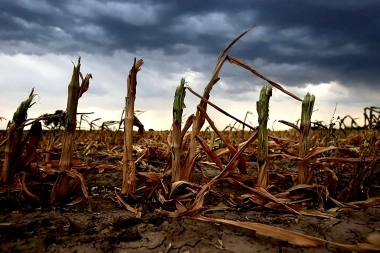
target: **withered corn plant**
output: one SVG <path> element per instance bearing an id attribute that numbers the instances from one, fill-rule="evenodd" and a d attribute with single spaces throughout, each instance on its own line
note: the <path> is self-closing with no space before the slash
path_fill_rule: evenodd
<path id="1" fill-rule="evenodd" d="M 121 194 L 132 194 L 136 192 L 136 188 L 135 164 L 132 157 L 133 147 L 133 126 L 136 120 L 134 113 L 134 105 L 136 94 L 137 78 L 137 74 L 143 64 L 143 60 L 141 59 L 136 62 L 136 58 L 135 57 L 133 65 L 129 73 L 127 81 L 127 95 L 125 99 L 125 112 L 124 135 L 124 141 L 123 164 L 123 179 L 121 191 Z"/>
<path id="2" fill-rule="evenodd" d="M 55 195 L 66 196 L 68 195 L 69 183 L 70 177 L 65 173 L 70 170 L 72 166 L 73 151 L 73 147 L 75 131 L 77 123 L 76 116 L 77 118 L 77 111 L 78 101 L 81 96 L 88 90 L 89 86 L 89 81 L 92 76 L 91 74 L 87 74 L 85 78 L 82 77 L 80 70 L 81 63 L 80 62 L 81 58 L 79 56 L 77 65 L 74 65 L 72 77 L 70 82 L 68 86 L 68 95 L 66 113 L 65 125 L 65 129 L 61 135 L 62 147 L 62 151 L 60 160 L 59 165 L 59 171 L 60 173 L 53 188 L 50 200 L 50 204 L 52 204 L 55 198 Z M 80 85 L 80 78 L 82 78 L 82 81 Z"/>
<path id="3" fill-rule="evenodd" d="M 189 148 L 189 152 L 185 163 L 183 175 L 183 179 L 187 181 L 192 181 L 193 175 L 193 171 L 196 154 L 196 137 L 199 133 L 205 121 L 205 116 L 197 110 L 196 115 L 194 118 L 191 136 Z M 210 94 L 213 87 L 220 79 L 219 74 L 224 62 L 228 59 L 226 53 L 238 40 L 251 30 L 255 26 L 252 26 L 237 37 L 228 45 L 224 49 L 219 56 L 211 78 L 211 79 L 207 85 L 204 90 L 203 97 L 206 101 L 201 100 L 197 108 L 201 108 L 207 110 L 207 101 L 210 97 Z"/>
<path id="4" fill-rule="evenodd" d="M 245 129 L 246 125 L 244 125 L 247 123 L 247 119 L 249 114 L 252 115 L 253 115 L 252 112 L 248 111 L 246 113 L 243 121 L 245 124 L 242 124 L 241 137 L 244 138 Z"/>
<path id="5" fill-rule="evenodd" d="M 229 49 L 242 37 L 250 31 L 254 26 L 252 26 L 238 36 L 223 50 L 219 56 L 210 81 L 204 89 L 204 93 L 200 102 L 197 108 L 196 116 L 194 119 L 190 142 L 188 155 L 185 163 L 183 175 L 184 175 L 183 179 L 187 181 L 192 181 L 194 168 L 194 164 L 196 155 L 196 137 L 199 133 L 205 121 L 205 116 L 198 110 L 201 108 L 205 110 L 207 109 L 208 100 L 210 97 L 210 93 L 213 87 L 220 79 L 219 74 L 222 67 L 225 61 L 235 64 L 250 71 L 251 73 L 264 80 L 274 87 L 297 100 L 302 101 L 299 97 L 286 90 L 279 84 L 266 77 L 242 61 L 232 56 L 226 54 Z"/>
<path id="6" fill-rule="evenodd" d="M 364 108 L 364 127 L 380 129 L 380 108 L 378 107 L 370 106 L 372 107 L 368 107 Z"/>
<path id="7" fill-rule="evenodd" d="M 269 101 L 272 94 L 272 86 L 266 86 L 261 89 L 259 102 L 258 100 L 257 104 L 258 120 L 259 125 L 258 142 L 258 158 L 257 156 L 258 164 L 258 176 L 257 185 L 266 188 L 268 184 L 268 136 L 267 125 L 269 114 Z"/>
<path id="8" fill-rule="evenodd" d="M 236 154 L 237 150 L 232 144 L 230 140 L 227 136 L 223 136 L 223 134 L 217 130 L 217 129 L 213 122 L 208 116 L 205 110 L 199 104 L 197 108 L 197 109 L 203 116 L 207 120 L 210 125 L 209 127 L 213 129 L 213 130 L 220 139 L 226 146 L 232 157 Z M 204 102 L 223 114 L 233 119 L 237 122 L 244 125 L 252 130 L 256 129 L 249 125 L 230 114 L 225 111 L 211 102 L 207 100 L 200 95 L 194 91 L 189 87 L 187 87 L 187 91 L 188 90 L 193 94 L 199 98 Z M 239 171 L 243 174 L 247 174 L 246 167 L 246 163 L 244 158 L 240 156 L 238 163 L 238 167 Z M 200 136 L 196 136 L 196 137 L 198 141 Z M 206 152 L 207 154 L 207 152 L 206 148 L 204 148 Z M 203 147 L 202 143 L 200 143 L 202 146 Z M 210 159 L 212 159 L 211 156 Z"/>
<path id="9" fill-rule="evenodd" d="M 27 99 L 21 103 L 14 114 L 8 130 L 7 136 L 7 140 L 5 150 L 5 154 L 1 179 L 2 183 L 8 184 L 13 182 L 13 178 L 20 160 L 21 156 L 21 142 L 23 134 L 23 123 L 26 122 L 28 109 L 35 103 L 31 103 L 36 95 L 34 92 L 34 88 L 33 88 Z"/>
<path id="10" fill-rule="evenodd" d="M 300 126 L 300 130 L 301 134 L 300 133 L 299 152 L 299 158 L 305 157 L 309 152 L 309 136 L 311 125 L 311 118 L 314 106 L 315 96 L 308 93 L 307 94 L 302 102 L 301 122 Z M 314 174 L 313 170 L 308 173 L 308 169 L 306 161 L 298 161 L 298 184 L 311 183 Z"/>
<path id="11" fill-rule="evenodd" d="M 172 182 L 175 182 L 181 180 L 181 174 L 182 170 L 181 165 L 181 150 L 182 152 L 181 128 L 182 116 L 184 105 L 184 99 L 186 94 L 184 84 L 185 86 L 185 80 L 186 79 L 182 78 L 180 84 L 176 89 L 173 105 L 173 118 L 172 141 L 172 178 Z"/>

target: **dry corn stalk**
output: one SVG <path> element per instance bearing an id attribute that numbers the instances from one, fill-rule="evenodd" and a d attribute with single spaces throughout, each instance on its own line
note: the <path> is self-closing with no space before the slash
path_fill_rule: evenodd
<path id="1" fill-rule="evenodd" d="M 304 158 L 309 151 L 309 134 L 311 126 L 311 119 L 315 98 L 315 96 L 308 93 L 307 94 L 302 102 L 301 123 L 300 127 L 301 133 L 300 137 L 299 156 L 300 158 Z M 307 165 L 305 161 L 298 161 L 298 184 L 303 184 L 312 182 L 312 173 L 310 179 L 308 173 Z"/>
<path id="2" fill-rule="evenodd" d="M 136 58 L 135 57 L 133 65 L 129 73 L 127 81 L 127 95 L 125 99 L 126 104 L 125 106 L 124 141 L 123 164 L 123 181 L 121 190 L 121 194 L 131 194 L 135 193 L 136 189 L 136 185 L 135 166 L 132 156 L 133 146 L 133 127 L 135 119 L 134 112 L 134 103 L 136 94 L 137 78 L 137 74 L 144 61 L 141 59 L 136 62 Z"/>
<path id="3" fill-rule="evenodd" d="M 172 142 L 173 144 L 172 149 L 172 182 L 181 180 L 181 142 L 181 127 L 182 115 L 184 106 L 185 90 L 185 80 L 183 77 L 180 84 L 177 88 L 175 94 L 173 106 L 173 119 Z"/>
<path id="4" fill-rule="evenodd" d="M 46 138 L 48 138 L 46 146 L 46 149 L 45 162 L 49 162 L 51 159 L 51 151 L 53 150 L 54 146 L 55 138 L 54 133 L 50 133 L 50 135 Z"/>
<path id="5" fill-rule="evenodd" d="M 189 153 L 187 158 L 185 162 L 185 168 L 190 168 L 185 171 L 183 179 L 187 181 L 192 181 L 193 173 L 193 164 L 196 154 L 195 152 L 196 148 L 196 137 L 199 133 L 205 121 L 204 115 L 197 110 L 196 115 L 194 119 L 193 124 L 191 136 L 189 148 Z M 224 63 L 227 59 L 228 55 L 226 53 L 237 41 L 251 30 L 256 25 L 254 25 L 242 33 L 234 39 L 231 43 L 226 46 L 219 56 L 210 81 L 207 85 L 204 90 L 203 97 L 204 99 L 208 100 L 210 96 L 210 93 L 214 85 L 220 80 L 219 73 Z M 202 108 L 206 111 L 207 107 L 207 102 L 201 100 L 198 106 Z"/>
<path id="6" fill-rule="evenodd" d="M 17 164 L 19 163 L 21 154 L 21 141 L 23 133 L 23 124 L 27 118 L 27 110 L 35 103 L 32 103 L 33 99 L 36 95 L 34 92 L 33 88 L 28 98 L 20 104 L 13 116 L 13 120 L 10 122 L 10 126 L 8 130 L 8 138 L 5 149 L 5 154 L 3 166 L 1 182 L 5 183 L 9 183 L 13 182 L 13 178 L 16 170 Z"/>
<path id="7" fill-rule="evenodd" d="M 272 95 L 272 86 L 263 87 L 260 93 L 260 98 L 257 103 L 258 121 L 259 125 L 258 148 L 258 170 L 259 168 L 257 184 L 262 187 L 266 188 L 268 184 L 268 173 L 267 169 L 268 149 L 268 142 L 267 123 L 269 115 L 269 100 Z"/>
<path id="8" fill-rule="evenodd" d="M 57 189 L 57 192 L 53 191 L 51 196 L 50 203 L 54 202 L 55 194 L 65 196 L 68 194 L 69 188 L 68 190 L 70 177 L 65 173 L 70 170 L 72 165 L 73 148 L 74 138 L 77 121 L 76 121 L 78 102 L 79 98 L 88 90 L 89 86 L 89 79 L 93 77 L 90 73 L 86 75 L 84 80 L 80 72 L 81 62 L 80 64 L 81 57 L 79 57 L 77 65 L 73 67 L 73 72 L 71 80 L 68 86 L 68 95 L 66 113 L 65 125 L 65 129 L 61 137 L 62 143 L 62 151 L 59 166 L 59 170 L 60 174 L 57 179 L 55 187 L 52 189 Z M 80 77 L 83 79 L 80 85 Z"/>

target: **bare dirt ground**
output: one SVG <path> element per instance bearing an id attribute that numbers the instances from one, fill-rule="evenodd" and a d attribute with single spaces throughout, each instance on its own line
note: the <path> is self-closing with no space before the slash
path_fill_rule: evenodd
<path id="1" fill-rule="evenodd" d="M 318 248 L 303 248 L 293 246 L 286 242 L 257 234 L 253 231 L 230 225 L 204 222 L 189 218 L 168 218 L 156 212 L 154 203 L 144 203 L 141 218 L 137 218 L 123 206 L 113 201 L 110 194 L 115 186 L 121 186 L 122 177 L 120 172 L 110 172 L 90 175 L 86 182 L 92 199 L 91 212 L 86 199 L 77 205 L 62 207 L 40 207 L 24 193 L 16 192 L 0 195 L 0 252 L 240 252 L 346 252 L 341 249 L 328 245 Z M 363 210 L 349 210 L 331 213 L 335 218 L 328 219 L 290 214 L 268 210 L 257 211 L 227 208 L 220 208 L 208 211 L 202 215 L 210 217 L 263 223 L 336 242 L 353 244 L 364 242 L 367 234 L 380 230 L 380 208 L 370 208 Z M 35 187 L 43 189 L 43 183 Z"/>

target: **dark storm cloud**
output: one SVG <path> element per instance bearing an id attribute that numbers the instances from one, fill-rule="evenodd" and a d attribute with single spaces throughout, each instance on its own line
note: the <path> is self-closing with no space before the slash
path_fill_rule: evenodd
<path id="1" fill-rule="evenodd" d="M 301 86 L 307 83 L 315 83 L 337 81 L 347 86 L 362 85 L 369 87 L 377 85 L 380 77 L 380 20 L 377 13 L 380 8 L 380 2 L 367 0 L 341 0 L 275 1 L 229 0 L 207 1 L 200 0 L 186 1 L 171 0 L 115 1 L 54 1 L 2 0 L 0 4 L 0 42 L 3 53 L 12 54 L 20 52 L 37 54 L 52 53 L 71 53 L 84 52 L 109 55 L 119 50 L 130 52 L 160 50 L 167 56 L 186 55 L 189 47 L 195 48 L 207 58 L 209 64 L 210 58 L 215 59 L 221 50 L 238 34 L 253 24 L 259 25 L 233 47 L 230 53 L 277 81 L 290 86 Z M 249 80 L 254 84 L 262 84 L 261 80 L 254 79 L 248 72 L 236 72 L 232 69 L 223 72 L 226 78 L 235 81 L 233 90 L 238 93 L 243 90 Z M 199 64 L 188 67 L 194 71 L 208 71 L 213 68 L 200 60 Z"/>

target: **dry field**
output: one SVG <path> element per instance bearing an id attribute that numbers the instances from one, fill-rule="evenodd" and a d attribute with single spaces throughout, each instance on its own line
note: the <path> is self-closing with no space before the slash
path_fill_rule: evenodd
<path id="1" fill-rule="evenodd" d="M 338 245 L 316 242 L 304 234 L 336 243 L 355 244 L 365 242 L 367 236 L 380 229 L 380 213 L 378 208 L 380 192 L 379 182 L 380 170 L 377 160 L 379 149 L 379 131 L 352 130 L 345 133 L 338 131 L 320 130 L 312 131 L 311 136 L 312 145 L 340 147 L 317 155 L 308 163 L 314 172 L 314 181 L 309 184 L 296 184 L 298 160 L 289 158 L 297 151 L 297 131 L 269 132 L 270 138 L 269 142 L 268 187 L 264 189 L 256 185 L 258 172 L 257 153 L 257 140 L 249 145 L 242 154 L 245 164 L 246 173 L 241 173 L 237 167 L 211 187 L 203 198 L 199 198 L 199 192 L 222 172 L 199 145 L 199 154 L 196 161 L 193 181 L 172 183 L 170 171 L 166 171 L 171 152 L 169 131 L 147 132 L 145 138 L 139 137 L 138 133 L 134 133 L 133 158 L 136 162 L 137 190 L 133 196 L 123 196 L 119 193 L 123 179 L 123 131 L 76 131 L 72 169 L 82 175 L 83 181 L 78 178 L 72 179 L 68 199 L 62 199 L 49 206 L 50 195 L 58 174 L 59 160 L 62 149 L 59 132 L 44 131 L 35 158 L 16 175 L 14 183 L 0 187 L 1 212 L 0 217 L 1 251 L 6 252 L 60 252 L 205 252 L 251 252 L 253 246 L 259 252 L 300 252 L 304 249 L 293 246 L 301 243 L 305 246 L 324 245 L 315 249 L 316 252 L 342 251 Z M 224 165 L 228 165 L 232 157 L 223 143 L 211 131 L 201 132 L 200 136 L 214 151 Z M 253 131 L 226 131 L 222 133 L 229 138 L 235 147 L 241 146 Z M 276 228 L 286 229 L 285 237 L 294 238 L 295 242 L 285 242 L 290 238 L 277 238 L 282 234 Z M 0 154 L 0 166 L 4 161 L 4 146 Z M 1 140 L 5 140 L 6 132 L 2 132 Z M 183 145 L 188 146 L 191 141 L 187 140 Z M 187 157 L 184 151 L 182 162 Z M 184 208 L 191 211 L 181 213 Z"/>
<path id="2" fill-rule="evenodd" d="M 309 93 L 302 99 L 233 56 L 227 55 L 227 51 L 252 28 L 241 34 L 224 49 L 220 55 L 211 78 L 202 95 L 195 93 L 182 78 L 175 92 L 173 104 L 173 122 L 171 131 L 146 131 L 136 115 L 134 104 L 136 97 L 137 74 L 143 65 L 143 60 L 135 60 L 128 76 L 125 112 L 121 121 L 104 122 L 100 127 L 97 120 L 88 121 L 91 131 L 79 130 L 87 116 L 77 114 L 78 99 L 89 89 L 91 73 L 83 77 L 80 71 L 80 57 L 74 68 L 68 89 L 66 110 L 44 115 L 36 119 L 27 119 L 27 111 L 33 105 L 34 91 L 17 109 L 6 131 L 0 131 L 0 252 L 315 252 L 368 252 L 380 250 L 380 165 L 380 137 L 378 108 L 371 107 L 364 127 L 358 128 L 352 117 L 332 119 L 330 123 L 311 122 L 315 97 Z M 219 73 L 225 62 L 238 65 L 270 84 L 262 88 L 257 104 L 258 126 L 253 126 L 236 118 L 212 103 L 210 94 L 213 86 L 220 80 Z M 300 102 L 302 113 L 297 124 L 281 120 L 291 129 L 287 131 L 270 131 L 267 125 L 272 87 L 279 90 Z M 218 129 L 206 112 L 210 106 L 237 121 L 235 125 Z M 185 90 L 201 99 L 194 113 L 186 118 L 181 114 L 185 98 Z M 344 119 L 352 119 L 351 128 L 344 125 Z"/>

